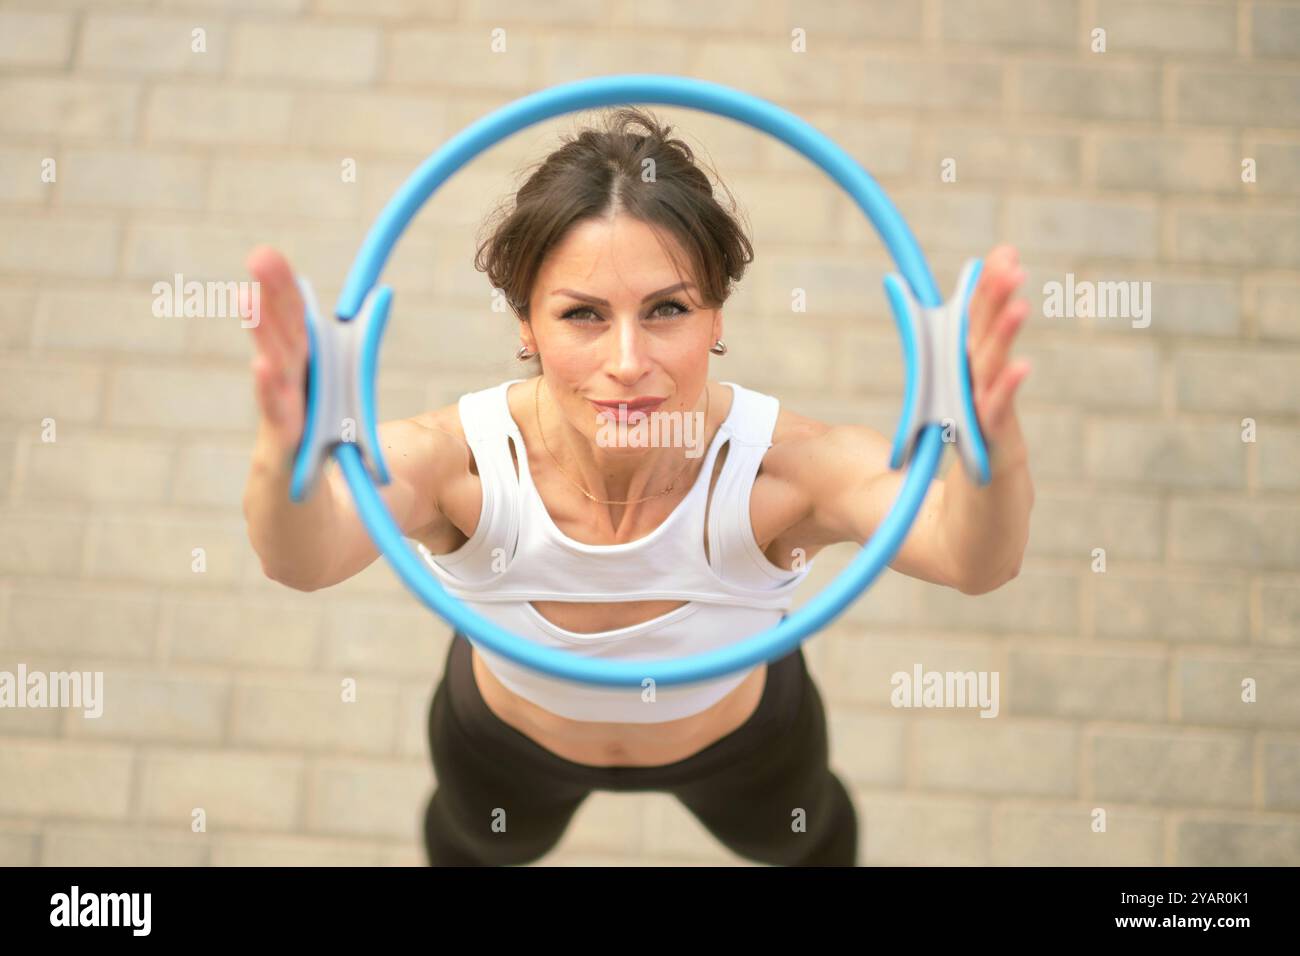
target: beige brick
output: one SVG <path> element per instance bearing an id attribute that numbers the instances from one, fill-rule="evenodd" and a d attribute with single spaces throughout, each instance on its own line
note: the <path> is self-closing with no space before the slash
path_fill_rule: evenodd
<path id="1" fill-rule="evenodd" d="M 72 817 L 100 820 L 126 820 L 130 811 L 130 783 L 132 756 L 129 747 L 109 745 L 87 745 L 63 741 L 27 741 L 8 739 L 0 750 L 0 778 L 7 782 L 0 789 L 0 814 L 55 819 Z"/>
<path id="2" fill-rule="evenodd" d="M 986 802 L 967 799 L 939 797 L 913 792 L 898 794 L 873 792 L 858 797 L 860 846 L 859 864 L 870 866 L 984 866 L 990 862 L 990 809 Z"/>
<path id="3" fill-rule="evenodd" d="M 171 586 L 216 587 L 238 581 L 239 563 L 254 559 L 241 522 L 197 521 L 189 518 L 133 515 L 111 516 L 92 517 L 87 548 L 87 570 L 90 575 L 107 580 L 128 580 L 167 584 Z M 193 571 L 196 558 L 192 551 L 203 548 L 205 571 Z"/>
<path id="4" fill-rule="evenodd" d="M 1011 240 L 1026 249 L 1033 249 L 1036 256 L 1053 254 L 1124 259 L 1152 259 L 1157 257 L 1159 224 L 1158 212 L 1149 200 L 1115 201 L 1111 200 L 1012 196 L 1006 205 Z"/>
<path id="5" fill-rule="evenodd" d="M 1150 192 L 1237 193 L 1241 191 L 1241 151 L 1235 140 L 1223 134 L 1187 134 L 1124 133 L 1101 136 L 1098 141 L 1096 178 L 1099 185 L 1107 188 Z"/>
<path id="6" fill-rule="evenodd" d="M 417 839 L 422 829 L 424 812 L 431 793 L 432 770 L 425 761 L 364 761 L 337 759 L 322 759 L 311 768 L 306 827 L 312 832 L 329 834 Z"/>
<path id="7" fill-rule="evenodd" d="M 282 753 L 262 754 L 232 751 L 158 750 L 142 754 L 137 809 L 139 818 L 188 833 L 195 808 L 205 810 L 207 833 L 216 834 L 237 830 L 273 828 L 286 831 L 299 825 L 305 761 L 298 755 Z"/>
<path id="8" fill-rule="evenodd" d="M 401 95 L 384 93 L 300 92 L 293 98 L 292 125 L 287 132 L 294 145 L 306 149 L 341 151 L 341 156 L 352 156 L 362 145 L 368 150 L 417 151 L 429 154 L 458 130 L 447 121 L 448 107 L 443 98 L 427 95 Z"/>
<path id="9" fill-rule="evenodd" d="M 145 123 L 149 143 L 178 143 L 230 147 L 244 144 L 262 146 L 287 144 L 308 145 L 292 137 L 290 122 L 297 114 L 291 94 L 281 91 L 173 83 L 152 88 L 145 102 Z"/>
<path id="10" fill-rule="evenodd" d="M 1300 429 L 1269 425 L 1262 437 L 1257 434 L 1258 473 L 1259 489 L 1271 491 L 1291 491 L 1300 490 Z"/>
<path id="11" fill-rule="evenodd" d="M 774 176 L 732 176 L 729 185 L 752 223 L 751 238 L 756 245 L 792 242 L 824 242 L 834 235 L 840 195 L 833 185 L 808 179 Z M 791 210 L 799 210 L 795 216 Z"/>
<path id="12" fill-rule="evenodd" d="M 1160 115 L 1160 72 L 1154 67 L 1112 63 L 1104 65 L 1073 65 L 1052 61 L 1027 60 L 1019 65 L 1017 78 L 1021 112 L 1030 115 L 1048 114 L 1084 120 L 1157 120 Z"/>
<path id="13" fill-rule="evenodd" d="M 1249 639 L 1249 609 L 1246 582 L 1238 575 L 1223 575 L 1187 577 L 1163 570 L 1151 575 L 1136 577 L 1108 568 L 1107 572 L 1095 574 L 1092 579 L 1093 618 L 1098 637 L 1172 643 L 1206 643 L 1245 644 Z"/>
<path id="14" fill-rule="evenodd" d="M 305 668 L 314 663 L 322 616 L 320 602 L 314 597 L 285 589 L 285 597 L 275 601 L 221 598 L 199 595 L 179 595 L 169 608 L 164 634 L 170 659 L 198 664 L 220 664 L 247 670 L 262 668 Z"/>
<path id="15" fill-rule="evenodd" d="M 108 389 L 108 420 L 112 426 L 169 428 L 180 430 L 244 430 L 257 421 L 251 377 L 247 372 L 219 369 L 193 369 L 126 366 L 116 369 Z"/>
<path id="16" fill-rule="evenodd" d="M 395 754 L 399 757 L 421 759 L 430 759 L 430 750 L 428 742 L 428 723 L 432 697 L 442 677 L 440 665 L 438 677 L 431 681 L 421 681 L 413 684 L 405 683 L 400 685 L 396 719 L 397 725 Z"/>
<path id="17" fill-rule="evenodd" d="M 1161 421 L 1148 422 L 1096 419 L 1089 423 L 1084 437 L 1087 474 L 1114 487 L 1115 483 L 1156 484 L 1180 488 L 1227 489 L 1244 490 L 1247 447 L 1241 440 L 1241 427 L 1235 422 L 1209 424 Z"/>
<path id="18" fill-rule="evenodd" d="M 187 322 L 197 321 L 178 318 L 160 318 L 153 315 L 151 291 L 140 285 L 131 291 L 115 288 L 47 288 L 42 290 L 33 307 L 34 341 L 39 348 L 72 351 L 90 351 L 127 352 L 132 354 L 173 353 L 181 351 L 185 339 Z"/>
<path id="19" fill-rule="evenodd" d="M 1285 810 L 1300 810 L 1300 739 L 1266 735 L 1262 743 L 1261 759 L 1263 767 L 1263 804 L 1266 809 Z"/>
<path id="20" fill-rule="evenodd" d="M 0 133 L 8 137 L 56 137 L 62 141 L 88 141 L 100 146 L 109 142 L 126 142 L 134 137 L 138 123 L 137 112 L 138 88 L 134 83 L 44 76 L 29 78 L 8 78 L 0 88 Z"/>
<path id="21" fill-rule="evenodd" d="M 751 381 L 761 377 L 773 383 L 773 388 L 822 388 L 831 377 L 834 360 L 835 344 L 829 340 L 803 342 L 798 350 L 792 350 L 793 330 L 789 319 L 772 319 L 752 317 L 746 324 L 743 342 L 739 347 L 731 348 L 727 356 L 728 380 Z"/>
<path id="22" fill-rule="evenodd" d="M 0 823 L 0 866 L 11 867 L 27 867 L 36 866 L 39 859 L 40 831 L 34 824 L 20 823 Z"/>
<path id="23" fill-rule="evenodd" d="M 101 370 L 89 364 L 57 363 L 9 359 L 0 362 L 0 414 L 7 420 L 21 422 L 30 430 L 27 434 L 39 437 L 44 430 L 43 419 L 50 418 L 54 420 L 56 440 L 67 440 L 77 433 L 70 426 L 95 420 L 99 414 L 103 377 Z"/>
<path id="24" fill-rule="evenodd" d="M 125 273 L 137 279 L 174 284 L 174 275 L 180 273 L 185 281 L 193 280 L 222 282 L 247 281 L 250 277 L 243 264 L 252 248 L 266 239 L 250 228 L 231 226 L 203 226 L 187 223 L 137 222 L 129 227 L 124 245 Z M 242 328 L 233 313 L 229 316 L 190 317 L 188 322 L 228 328 L 230 335 L 242 334 L 240 355 L 251 356 L 252 350 L 248 330 Z M 306 271 L 300 250 L 288 242 L 278 246 L 298 273 Z"/>
<path id="25" fill-rule="evenodd" d="M 1239 284 L 1234 280 L 1167 273 L 1148 273 L 1145 269 L 1136 274 L 1128 269 L 1082 269 L 1077 278 L 1095 282 L 1150 282 L 1148 296 L 1146 287 L 1129 287 L 1130 291 L 1144 296 L 1141 306 L 1148 311 L 1149 325 L 1141 332 L 1163 336 L 1193 336 L 1234 337 L 1241 333 Z M 1129 307 L 1125 308 L 1121 297 L 1114 315 L 1098 315 L 1080 320 L 1084 327 L 1104 331 L 1130 331 L 1142 325 L 1142 318 L 1138 313 L 1138 300 L 1130 295 Z M 1110 304 L 1098 311 L 1112 311 Z"/>
<path id="26" fill-rule="evenodd" d="M 237 682 L 234 692 L 230 738 L 234 745 L 253 748 L 279 748 L 287 750 L 382 754 L 391 751 L 397 712 L 397 690 L 390 682 L 346 674 L 326 674 L 308 676 L 243 678 Z M 356 700 L 350 702 L 342 700 L 342 679 L 355 681 Z"/>
<path id="27" fill-rule="evenodd" d="M 0 441 L 0 496 L 7 497 L 14 482 L 15 465 L 17 453 L 17 441 Z"/>
<path id="28" fill-rule="evenodd" d="M 1247 290 L 1252 302 L 1258 331 L 1261 338 L 1300 340 L 1300 314 L 1297 310 L 1296 301 L 1300 294 L 1300 282 L 1262 277 L 1247 280 Z"/>
<path id="29" fill-rule="evenodd" d="M 1032 363 L 1034 372 L 1024 383 L 1019 394 L 1024 402 L 1051 402 L 1100 409 L 1129 408 L 1150 408 L 1159 404 L 1159 354 L 1151 344 L 1135 341 L 1126 344 L 1042 343 L 1024 344 L 1019 352 Z"/>
<path id="30" fill-rule="evenodd" d="M 942 182 L 943 163 L 950 158 L 955 162 L 956 183 L 1000 183 L 1056 185 L 1077 185 L 1081 179 L 1081 137 L 1074 133 L 1018 131 L 987 125 L 943 123 L 932 128 L 932 143 L 921 171 L 932 182 Z"/>
<path id="31" fill-rule="evenodd" d="M 143 14 L 91 13 L 83 21 L 77 55 L 77 65 L 84 70 L 143 74 L 214 75 L 222 71 L 226 45 L 226 27 L 220 22 L 196 22 L 195 18 L 161 16 L 156 13 Z M 200 39 L 193 34 L 202 29 L 202 50 L 195 50 Z"/>
<path id="32" fill-rule="evenodd" d="M 996 196 L 988 193 L 944 191 L 942 187 L 937 186 L 923 192 L 902 189 L 891 191 L 891 198 L 925 250 L 957 250 L 968 256 L 974 250 L 986 248 L 996 242 L 999 234 Z M 868 242 L 874 244 L 880 241 L 870 222 L 847 196 L 838 196 L 838 205 L 845 228 L 840 231 L 847 242 Z M 817 241 L 817 237 L 809 236 L 807 242 Z"/>
<path id="33" fill-rule="evenodd" d="M 0 572 L 19 575 L 75 575 L 80 571 L 83 545 L 86 527 L 83 519 L 64 516 L 51 511 L 26 508 L 20 513 L 0 513 L 0 539 L 4 540 L 6 546 L 0 549 Z"/>
<path id="34" fill-rule="evenodd" d="M 425 20 L 452 21 L 457 17 L 457 0 L 373 0 L 365 4 L 364 9 L 358 7 L 353 0 L 316 0 L 313 6 L 316 12 L 327 15 L 338 15 L 349 19 L 364 17 L 383 21 L 390 20 L 412 21 Z M 279 0 L 282 5 L 294 4 L 295 10 L 305 6 L 308 0 Z M 204 2 L 219 2 L 219 0 L 204 0 Z M 243 0 L 251 4 L 257 0 Z"/>
<path id="35" fill-rule="evenodd" d="M 78 218 L 62 215 L 57 218 L 28 215 L 8 215 L 0 219 L 0 229 L 9 235 L 22 235 L 24 242 L 6 242 L 0 249 L 0 270 L 40 276 L 102 278 L 115 274 L 120 242 L 120 226 L 111 220 L 100 218 Z"/>
<path id="36" fill-rule="evenodd" d="M 225 214 L 245 215 L 256 214 L 323 219 L 356 219 L 361 195 L 356 185 L 342 181 L 340 164 L 332 158 L 321 161 L 295 161 L 276 158 L 272 159 L 220 159 L 214 164 L 210 204 L 213 211 Z"/>
<path id="37" fill-rule="evenodd" d="M 187 10 L 209 10 L 222 13 L 239 12 L 253 13 L 261 15 L 300 13 L 307 9 L 310 0 L 161 0 L 160 5 L 164 9 Z M 367 11 L 378 4 L 389 3 L 394 0 L 375 0 L 366 5 Z"/>
<path id="38" fill-rule="evenodd" d="M 1069 409 L 1053 410 L 1031 409 L 1025 408 L 1020 411 L 1021 424 L 1027 447 L 1031 449 L 1030 469 L 1035 481 L 1062 479 L 1073 480 L 1083 472 L 1083 443 L 1078 439 L 1083 432 L 1083 418 L 1077 411 Z"/>
<path id="39" fill-rule="evenodd" d="M 1003 101 L 1003 71 L 1000 64 L 988 62 L 966 62 L 950 56 L 937 60 L 872 54 L 864 58 L 854 58 L 849 64 L 847 93 L 851 105 L 916 110 L 952 111 L 968 115 L 972 112 L 999 111 Z"/>
<path id="40" fill-rule="evenodd" d="M 891 3 L 887 0 L 833 0 L 792 10 L 783 19 L 774 4 L 742 4 L 735 1 L 722 5 L 703 21 L 696 20 L 696 7 L 687 0 L 676 0 L 653 12 L 639 12 L 641 24 L 681 29 L 681 24 L 708 25 L 719 32 L 732 32 L 741 24 L 751 27 L 774 23 L 802 28 L 806 31 L 809 54 L 820 52 L 827 43 L 841 43 L 848 40 L 920 41 L 922 10 L 914 5 Z M 633 0 L 624 0 L 625 6 L 638 6 Z"/>
<path id="41" fill-rule="evenodd" d="M 246 445 L 228 447 L 209 444 L 190 444 L 177 451 L 177 469 L 171 499 L 180 504 L 210 507 L 230 508 L 241 502 L 244 488 L 251 464 L 251 448 Z"/>
<path id="42" fill-rule="evenodd" d="M 59 205 L 72 205 L 142 209 L 199 210 L 203 205 L 205 161 L 187 154 L 120 149 L 69 149 L 64 154 L 59 171 Z"/>
<path id="43" fill-rule="evenodd" d="M 932 719 L 916 723 L 913 730 L 916 783 L 928 789 L 962 791 L 968 793 L 994 793 L 1073 797 L 1079 789 L 1077 774 L 1079 742 L 1077 729 L 1060 723 L 998 720 Z"/>
<path id="44" fill-rule="evenodd" d="M 810 336 L 833 334 L 835 327 L 829 319 L 842 315 L 850 318 L 853 331 L 868 313 L 874 318 L 873 331 L 884 330 L 889 308 L 883 292 L 883 277 L 896 269 L 890 263 L 863 263 L 860 256 L 841 256 L 775 253 L 765 258 L 764 268 L 755 270 L 756 299 L 763 314 L 784 318 L 790 323 L 792 335 L 795 329 L 807 329 Z M 803 290 L 807 313 L 791 312 L 795 289 Z"/>
<path id="45" fill-rule="evenodd" d="M 1241 418 L 1251 418 L 1272 413 L 1290 415 L 1300 406 L 1300 350 L 1272 347 L 1227 349 L 1182 348 L 1174 355 L 1174 372 L 1177 400 L 1180 407 L 1195 411 L 1220 411 L 1236 416 L 1239 429 Z"/>
<path id="46" fill-rule="evenodd" d="M 0 201 L 9 204 L 30 204 L 38 206 L 45 204 L 54 193 L 54 184 L 43 181 L 42 177 L 45 167 L 45 160 L 58 157 L 52 156 L 53 150 L 33 147 L 0 147 Z M 59 170 L 56 163 L 56 177 Z"/>
<path id="47" fill-rule="evenodd" d="M 1218 124 L 1234 126 L 1294 127 L 1300 125 L 1300 75 L 1289 73 L 1271 73 L 1255 69 L 1230 71 L 1219 68 L 1189 68 L 1178 71 L 1175 80 L 1175 119 L 1182 124 Z"/>
<path id="48" fill-rule="evenodd" d="M 1300 11 L 1293 6 L 1274 3 L 1254 3 L 1250 9 L 1251 52 L 1257 57 L 1300 58 Z"/>
<path id="49" fill-rule="evenodd" d="M 1077 617 L 1079 580 L 1075 574 L 1025 570 L 1009 583 L 992 592 L 976 596 L 965 595 L 953 588 L 927 587 L 916 614 L 914 624 L 924 627 L 962 631 L 1070 634 L 1077 630 Z"/>
<path id="50" fill-rule="evenodd" d="M 505 30 L 505 50 L 493 50 L 495 25 L 476 28 L 440 28 L 436 30 L 408 29 L 388 35 L 383 76 L 385 83 L 404 86 L 429 85 L 452 89 L 460 88 L 507 90 L 522 93 L 528 85 L 534 63 L 539 57 L 538 44 L 527 29 Z"/>
<path id="51" fill-rule="evenodd" d="M 857 161 L 874 177 L 908 176 L 915 168 L 916 156 L 917 123 L 908 118 L 872 117 L 868 122 L 854 112 L 839 110 L 800 110 L 801 117 L 825 134 Z M 715 124 L 691 117 L 685 128 L 696 134 L 709 153 L 728 156 L 726 167 L 720 171 L 724 178 L 751 157 L 761 157 L 764 168 L 802 174 L 816 168 L 809 159 L 780 140 L 755 132 L 728 119 L 726 129 L 745 138 L 726 148 L 723 132 Z"/>
<path id="52" fill-rule="evenodd" d="M 309 83 L 315 85 L 354 85 L 372 82 L 378 74 L 381 44 L 380 30 L 352 23 L 344 25 L 282 21 L 245 22 L 236 25 L 232 38 L 229 74 L 237 79 L 271 80 Z"/>
<path id="53" fill-rule="evenodd" d="M 910 677 L 918 664 L 926 671 L 965 672 L 985 672 L 999 669 L 1001 657 L 988 642 L 914 634 L 897 635 L 860 629 L 823 637 L 826 666 L 823 677 L 817 681 L 826 699 L 884 709 L 885 719 L 891 722 L 916 714 L 917 710 L 894 707 L 890 698 L 894 690 L 892 678 L 900 672 Z M 976 709 L 952 712 L 973 716 Z"/>
<path id="54" fill-rule="evenodd" d="M 1300 863 L 1300 824 L 1289 821 L 1256 819 L 1252 820 L 1239 816 L 1218 818 L 1200 815 L 1179 821 L 1176 828 L 1174 865 L 1216 867 L 1239 866 L 1269 866 L 1292 867 Z"/>
<path id="55" fill-rule="evenodd" d="M 87 656 L 94 658 L 143 660 L 152 656 L 158 625 L 158 600 L 151 591 L 99 587 L 83 581 L 18 582 L 10 599 L 6 626 L 7 646 L 20 650 L 38 651 L 78 659 Z"/>
<path id="56" fill-rule="evenodd" d="M 1249 502 L 1184 500 L 1174 499 L 1170 505 L 1169 515 L 1170 559 L 1191 563 L 1225 565 L 1259 569 L 1272 567 L 1293 570 L 1300 565 L 1300 508 Z"/>
<path id="57" fill-rule="evenodd" d="M 615 26 L 657 29 L 669 31 L 680 30 L 682 24 L 687 23 L 712 35 L 736 32 L 737 24 L 744 24 L 750 29 L 775 23 L 783 12 L 779 0 L 758 0 L 754 3 L 743 0 L 725 0 L 703 7 L 688 0 L 668 0 L 655 4 L 645 4 L 632 0 L 614 0 L 611 19 Z M 891 29 L 897 22 L 908 19 L 907 15 L 877 0 L 854 6 L 841 2 L 829 2 L 830 12 L 842 15 L 842 35 L 850 30 Z M 862 14 L 871 10 L 879 11 L 882 21 L 873 27 L 862 22 Z M 499 8 L 509 0 L 490 0 L 477 5 L 480 10 L 488 7 Z M 590 3 L 584 0 L 577 8 L 588 15 Z M 805 8 L 800 14 L 816 17 L 820 11 Z M 810 21 L 804 20 L 800 22 L 811 35 Z"/>
<path id="58" fill-rule="evenodd" d="M 158 673 L 115 666 L 103 670 L 103 709 L 100 718 L 88 718 L 80 711 L 70 711 L 64 718 L 65 734 L 71 738 L 108 739 L 141 742 L 155 741 L 173 743 L 214 744 L 221 742 L 231 698 L 230 682 L 226 678 L 191 672 Z"/>
<path id="59" fill-rule="evenodd" d="M 1182 723 L 1229 727 L 1294 728 L 1300 726 L 1300 663 L 1291 660 L 1255 657 L 1200 656 L 1189 653 L 1176 663 L 1176 692 L 1181 705 Z M 1247 678 L 1255 682 L 1256 701 L 1248 703 L 1243 700 L 1243 683 Z"/>
<path id="60" fill-rule="evenodd" d="M 1162 502 L 1156 497 L 1126 497 L 1080 492 L 1040 492 L 1036 494 L 1026 553 L 1031 556 L 1049 556 L 1073 559 L 1080 568 L 1089 567 L 1094 548 L 1105 548 L 1108 560 L 1118 563 L 1159 559 L 1162 552 Z"/>
<path id="61" fill-rule="evenodd" d="M 269 834 L 241 836 L 222 836 L 215 841 L 212 851 L 212 865 L 223 867 L 249 867 L 254 866 L 285 867 L 322 866 L 326 867 L 379 865 L 379 848 L 372 843 L 367 842 Z"/>
<path id="62" fill-rule="evenodd" d="M 95 827 L 64 825 L 50 828 L 44 835 L 40 862 L 42 866 L 86 867 L 137 866 L 153 867 L 158 866 L 194 867 L 207 865 L 209 858 L 208 839 L 202 834 L 186 833 L 179 835 L 173 832 L 134 828 L 117 830 Z"/>
<path id="63" fill-rule="evenodd" d="M 1281 583 L 1264 582 L 1259 585 L 1261 613 L 1260 643 L 1268 645 L 1300 645 L 1300 588 Z"/>
<path id="64" fill-rule="evenodd" d="M 945 45 L 969 44 L 984 47 L 994 46 L 1070 48 L 1078 44 L 1078 0 L 1050 0 L 1028 5 L 1009 0 L 944 0 L 939 9 L 940 34 Z"/>
<path id="65" fill-rule="evenodd" d="M 435 644 L 447 627 L 444 621 L 419 604 L 393 606 L 391 602 L 378 603 L 336 599 L 331 595 L 324 633 L 322 659 L 324 667 L 346 674 L 381 674 L 432 679 L 440 672 L 442 659 Z"/>
<path id="66" fill-rule="evenodd" d="M 732 851 L 725 847 L 681 804 L 669 799 L 647 799 L 642 812 L 644 834 L 642 855 L 648 859 L 689 861 L 686 865 L 707 865 L 722 866 L 733 865 L 740 860 Z M 609 794 L 613 799 L 622 802 L 630 797 L 625 794 Z M 596 807 L 601 799 L 589 798 L 586 805 Z M 612 843 L 605 841 L 602 847 L 592 847 L 607 852 Z"/>
<path id="67" fill-rule="evenodd" d="M 1160 814 L 1126 807 L 1102 806 L 1106 812 L 1106 831 L 1094 832 L 1093 806 L 1063 807 L 1045 807 L 1040 804 L 1000 803 L 992 812 L 992 866 L 1160 866 L 1163 861 L 1163 822 Z"/>
<path id="68" fill-rule="evenodd" d="M 543 86 L 549 86 L 597 75 L 622 73 L 627 63 L 654 63 L 656 73 L 683 75 L 691 74 L 690 46 L 684 39 L 653 35 L 604 36 L 596 33 L 576 44 L 571 36 L 549 36 L 520 47 L 522 28 L 507 30 L 508 53 L 488 53 L 488 38 L 477 33 L 461 42 L 473 53 L 461 52 L 453 54 L 456 60 L 466 61 L 464 79 L 459 81 L 442 78 L 442 70 L 431 74 L 436 58 L 424 64 L 418 50 L 408 51 L 409 61 L 402 64 L 405 71 L 416 78 L 415 82 L 453 82 L 495 89 L 514 89 L 525 85 L 534 60 Z M 475 82 L 487 75 L 487 82 Z"/>
<path id="69" fill-rule="evenodd" d="M 865 785 L 900 788 L 905 784 L 906 742 L 905 736 L 906 720 L 902 717 L 850 711 L 845 708 L 827 706 L 828 731 L 832 749 L 832 763 L 846 784 L 850 781 Z"/>
<path id="70" fill-rule="evenodd" d="M 1294 196 L 1300 193 L 1300 145 L 1283 142 L 1254 142 L 1243 151 L 1256 160 L 1256 182 L 1246 188 L 1261 194 Z"/>
<path id="71" fill-rule="evenodd" d="M 1017 715 L 1126 721 L 1164 721 L 1168 714 L 1168 666 L 1163 653 L 1100 654 L 1070 649 L 1019 647 L 1009 651 L 1009 667 L 1004 685 L 1007 712 Z"/>
<path id="72" fill-rule="evenodd" d="M 1286 210 L 1207 208 L 1176 209 L 1172 214 L 1174 223 L 1172 256 L 1180 260 L 1246 267 L 1297 268 L 1300 264 L 1300 213 Z"/>
<path id="73" fill-rule="evenodd" d="M 57 738 L 64 715 L 63 708 L 51 706 L 41 707 L 11 706 L 0 707 L 0 740 L 11 740 L 28 739 L 34 742 L 40 738 L 50 739 Z M 63 662 L 47 656 L 35 656 L 5 648 L 0 654 L 0 670 L 16 682 L 21 670 L 28 674 L 57 672 L 75 669 L 77 665 L 67 665 Z M 15 690 L 26 701 L 26 690 L 20 682 Z M 36 655 L 46 655 L 45 650 L 38 650 Z"/>
<path id="74" fill-rule="evenodd" d="M 10 287 L 12 288 L 0 288 L 0 348 L 25 351 L 32 339 L 33 320 L 37 299 L 37 290 L 33 288 Z M 5 369 L 5 374 L 12 374 L 12 369 Z"/>
<path id="75" fill-rule="evenodd" d="M 687 856 L 710 851 L 708 836 L 684 807 L 668 794 L 660 792 L 640 793 L 617 793 L 594 790 L 580 805 L 555 850 L 557 855 L 578 852 L 601 852 L 625 857 L 652 854 L 683 854 Z"/>
<path id="76" fill-rule="evenodd" d="M 1250 735 L 1154 730 L 1146 731 L 1128 730 L 1098 731 L 1088 737 L 1094 776 L 1093 789 L 1097 801 L 1184 806 L 1249 807 L 1252 803 L 1252 763 Z"/>
<path id="77" fill-rule="evenodd" d="M 1096 23 L 1107 30 L 1107 52 L 1114 53 L 1141 51 L 1233 57 L 1236 51 L 1237 12 L 1231 4 L 1192 4 L 1176 2 L 1122 2 L 1118 0 L 1097 0 Z"/>
<path id="78" fill-rule="evenodd" d="M 30 501 L 141 502 L 155 501 L 165 497 L 169 485 L 172 453 L 168 446 L 157 442 L 124 440 L 103 436 L 68 436 L 57 442 L 31 442 L 28 449 L 26 477 L 21 493 L 24 499 Z"/>
<path id="79" fill-rule="evenodd" d="M 0 63 L 8 67 L 63 67 L 69 62 L 74 28 L 73 17 L 65 13 L 13 10 L 0 12 Z"/>

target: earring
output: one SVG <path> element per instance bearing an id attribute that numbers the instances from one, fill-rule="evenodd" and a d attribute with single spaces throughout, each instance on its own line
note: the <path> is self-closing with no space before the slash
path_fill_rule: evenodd
<path id="1" fill-rule="evenodd" d="M 721 338 L 714 345 L 710 347 L 709 351 L 714 354 L 723 355 L 727 354 L 728 349 L 725 343 Z"/>
<path id="2" fill-rule="evenodd" d="M 528 352 L 526 345 L 521 345 L 517 351 L 515 356 L 518 361 L 526 361 L 536 356 L 537 352 Z"/>

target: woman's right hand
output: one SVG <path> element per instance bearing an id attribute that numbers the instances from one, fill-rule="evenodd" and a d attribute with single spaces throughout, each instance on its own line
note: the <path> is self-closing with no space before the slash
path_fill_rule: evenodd
<path id="1" fill-rule="evenodd" d="M 298 447 L 304 429 L 305 393 L 309 347 L 304 321 L 304 303 L 293 273 L 286 258 L 270 246 L 258 246 L 247 257 L 245 265 L 258 286 L 257 314 L 252 314 L 253 303 L 246 291 L 241 292 L 241 315 L 250 322 L 255 351 L 251 361 L 256 398 L 261 415 L 260 439 L 270 442 L 282 460 L 291 459 Z"/>

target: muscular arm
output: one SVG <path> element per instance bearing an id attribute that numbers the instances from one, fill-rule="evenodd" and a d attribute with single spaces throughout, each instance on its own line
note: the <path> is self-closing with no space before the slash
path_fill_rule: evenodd
<path id="1" fill-rule="evenodd" d="M 984 489 L 972 486 L 955 463 L 945 479 L 933 481 L 908 533 L 889 566 L 898 572 L 974 595 L 997 589 L 1018 573 L 1026 539 L 1033 492 L 1022 459 L 998 455 L 993 480 Z M 793 440 L 775 468 L 805 503 L 807 517 L 800 525 L 798 537 L 814 545 L 849 541 L 864 545 L 892 509 L 906 474 L 889 468 L 890 440 L 864 425 L 828 425 L 805 419 L 800 426 L 801 435 Z M 964 483 L 954 491 L 954 482 Z"/>

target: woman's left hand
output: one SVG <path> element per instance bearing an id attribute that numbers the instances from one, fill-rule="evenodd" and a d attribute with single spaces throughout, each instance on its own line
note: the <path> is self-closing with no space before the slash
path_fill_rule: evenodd
<path id="1" fill-rule="evenodd" d="M 1016 249 L 1010 245 L 998 245 L 985 257 L 980 276 L 970 302 L 967 346 L 975 411 L 983 438 L 993 457 L 1000 458 L 1009 450 L 1007 446 L 1020 442 L 1021 437 L 1013 403 L 1016 391 L 1031 369 L 1030 363 L 1023 359 L 1007 362 L 1014 339 L 1029 315 L 1029 302 L 1012 296 L 1025 278 Z"/>

